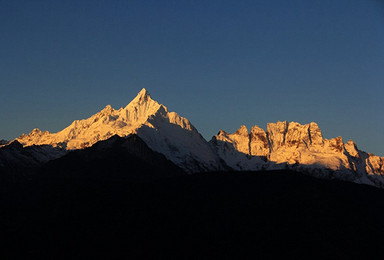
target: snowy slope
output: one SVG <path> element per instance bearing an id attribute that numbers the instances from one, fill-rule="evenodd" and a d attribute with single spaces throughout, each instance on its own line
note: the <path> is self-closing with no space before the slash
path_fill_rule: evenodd
<path id="1" fill-rule="evenodd" d="M 163 153 L 167 158 L 189 172 L 202 171 L 217 170 L 221 169 L 218 158 L 206 141 L 198 132 L 188 119 L 180 116 L 174 112 L 169 112 L 166 107 L 152 99 L 146 89 L 142 89 L 138 94 L 126 107 L 115 110 L 109 105 L 99 112 L 87 119 L 74 121 L 70 126 L 57 133 L 43 132 L 38 129 L 35 129 L 27 135 L 20 136 L 17 140 L 25 147 L 33 145 L 51 145 L 54 147 L 61 147 L 69 150 L 80 149 L 91 146 L 99 141 L 107 139 L 114 135 L 118 135 L 122 137 L 135 133 L 145 141 L 150 148 L 157 152 Z"/>
<path id="2" fill-rule="evenodd" d="M 384 158 L 380 157 L 358 150 L 356 144 L 351 140 L 344 144 L 341 137 L 330 139 L 323 138 L 321 131 L 316 123 L 312 123 L 303 125 L 295 122 L 290 123 L 286 122 L 268 123 L 266 132 L 257 126 L 252 127 L 250 134 L 243 125 L 235 134 L 228 134 L 221 130 L 218 135 L 213 137 L 210 143 L 213 148 L 222 159 L 231 167 L 236 170 L 275 169 L 290 168 L 307 172 L 319 177 L 329 177 L 336 178 L 379 186 L 384 186 Z"/>

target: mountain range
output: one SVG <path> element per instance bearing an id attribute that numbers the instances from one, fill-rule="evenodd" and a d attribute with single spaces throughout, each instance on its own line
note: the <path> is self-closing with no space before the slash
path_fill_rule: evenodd
<path id="1" fill-rule="evenodd" d="M 302 259 L 381 259 L 384 236 L 384 193 L 383 184 L 383 158 L 360 151 L 352 140 L 344 143 L 341 137 L 325 139 L 316 123 L 304 124 L 281 122 L 268 124 L 265 131 L 256 125 L 249 130 L 243 125 L 233 134 L 221 131 L 207 142 L 189 121 L 156 102 L 144 88 L 126 107 L 116 110 L 109 106 L 87 119 L 75 121 L 69 126 L 56 134 L 36 129 L 11 141 L 0 141 L 0 251 L 2 259 L 257 259 L 297 258 Z"/>
<path id="2" fill-rule="evenodd" d="M 169 112 L 165 106 L 152 99 L 150 95 L 146 89 L 142 89 L 138 94 L 126 107 L 116 110 L 109 105 L 94 115 L 86 119 L 74 121 L 71 125 L 56 133 L 35 129 L 28 134 L 24 134 L 10 142 L 2 140 L 0 144 L 0 170 L 10 172 L 43 165 L 74 152 L 92 147 L 103 141 L 114 140 L 118 138 L 134 138 L 143 142 L 149 149 L 162 156 L 187 173 L 222 171 L 261 171 L 290 169 L 321 178 L 344 180 L 384 188 L 384 158 L 359 150 L 356 144 L 351 140 L 345 143 L 341 137 L 329 139 L 324 138 L 318 125 L 312 122 L 304 125 L 294 122 L 285 122 L 269 123 L 266 130 L 254 125 L 249 132 L 245 126 L 241 126 L 236 132 L 231 134 L 221 130 L 208 143 L 189 120 L 173 112 Z M 136 141 L 129 145 L 137 145 Z"/>

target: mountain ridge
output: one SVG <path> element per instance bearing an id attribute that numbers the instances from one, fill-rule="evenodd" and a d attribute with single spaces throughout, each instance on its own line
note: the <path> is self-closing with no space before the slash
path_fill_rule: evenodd
<path id="1" fill-rule="evenodd" d="M 229 162 L 229 166 L 236 170 L 244 171 L 249 170 L 280 169 L 286 168 L 303 170 L 307 172 L 312 169 L 320 169 L 322 173 L 315 173 L 319 176 L 324 176 L 329 175 L 328 170 L 335 172 L 351 181 L 373 185 L 383 186 L 384 164 L 384 158 L 371 154 L 359 150 L 354 142 L 350 140 L 345 144 L 341 136 L 329 139 L 323 138 L 321 131 L 317 124 L 313 122 L 303 125 L 295 122 L 280 121 L 276 123 L 268 123 L 266 131 L 257 126 L 252 127 L 250 133 L 243 124 L 234 134 L 229 134 L 222 130 L 215 136 L 211 139 L 210 143 L 220 157 L 225 161 Z"/>
<path id="2" fill-rule="evenodd" d="M 337 178 L 377 186 L 384 187 L 384 158 L 379 156 L 360 151 L 355 143 L 350 140 L 344 144 L 342 137 L 328 139 L 324 138 L 318 124 L 313 122 L 302 125 L 296 122 L 279 121 L 275 123 L 268 123 L 266 130 L 254 125 L 249 131 L 243 124 L 234 134 L 229 134 L 222 130 L 208 142 L 201 135 L 188 119 L 168 110 L 165 106 L 152 99 L 148 91 L 144 87 L 128 105 L 116 110 L 109 105 L 87 119 L 73 121 L 70 125 L 57 133 L 43 132 L 36 128 L 27 134 L 15 139 L 25 148 L 32 146 L 47 145 L 57 150 L 68 151 L 90 147 L 100 141 L 106 140 L 115 135 L 122 137 L 137 134 L 152 150 L 162 154 L 168 159 L 187 172 L 200 172 L 230 169 L 238 171 L 251 171 L 281 169 L 286 168 L 313 173 L 316 177 Z M 55 153 L 59 158 L 64 153 Z"/>

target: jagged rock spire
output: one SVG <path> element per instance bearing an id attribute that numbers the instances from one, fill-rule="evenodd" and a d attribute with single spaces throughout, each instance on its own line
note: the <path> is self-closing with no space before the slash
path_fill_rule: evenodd
<path id="1" fill-rule="evenodd" d="M 148 102 L 149 100 L 153 101 L 148 91 L 147 91 L 144 87 L 130 103 L 135 104 L 142 104 Z"/>

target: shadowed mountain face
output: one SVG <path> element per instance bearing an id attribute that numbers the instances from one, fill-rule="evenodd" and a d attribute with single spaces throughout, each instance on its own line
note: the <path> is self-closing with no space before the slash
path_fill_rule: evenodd
<path id="1" fill-rule="evenodd" d="M 1 193 L 0 208 L 1 250 L 3 259 L 221 259 L 294 258 L 323 259 L 380 258 L 384 239 L 384 190 L 368 186 L 344 182 L 320 180 L 288 171 L 275 171 L 254 173 L 224 172 L 187 175 L 157 179 L 150 178 L 141 180 L 125 178 L 95 178 L 89 174 L 72 174 L 70 166 L 66 175 L 64 170 L 58 173 L 49 171 L 49 177 L 39 178 L 20 183 Z M 120 175 L 101 168 L 99 174 L 105 171 L 103 176 Z M 55 166 L 65 167 L 60 163 Z"/>
<path id="2" fill-rule="evenodd" d="M 60 176 L 63 178 L 73 178 L 74 175 L 78 178 L 113 179 L 122 179 L 143 180 L 168 177 L 177 174 L 183 174 L 183 170 L 168 160 L 162 154 L 152 151 L 141 138 L 134 134 L 125 137 L 113 136 L 107 140 L 101 141 L 91 147 L 79 150 L 69 151 L 48 145 L 22 147 L 22 145 L 16 141 L 7 146 L 0 149 L 0 178 L 3 180 L 0 186 L 3 186 L 10 181 L 19 181 L 25 178 L 45 178 L 50 177 L 50 172 L 54 172 L 56 176 Z"/>
<path id="3" fill-rule="evenodd" d="M 9 143 L 9 141 L 5 140 L 0 140 L 0 146 L 3 145 L 5 145 Z"/>
<path id="4" fill-rule="evenodd" d="M 73 151 L 62 157 L 52 161 L 42 167 L 42 171 L 49 174 L 53 172 L 62 178 L 77 178 L 107 180 L 121 180 L 144 181 L 153 180 L 159 178 L 164 178 L 184 174 L 182 170 L 170 161 L 162 154 L 152 151 L 141 138 L 134 134 L 123 138 L 116 135 L 104 141 L 101 141 L 89 148 Z"/>
<path id="5" fill-rule="evenodd" d="M 67 151 L 58 147 L 54 147 L 50 145 L 35 145 L 24 147 L 16 140 L 11 142 L 4 146 L 0 147 L 0 179 L 8 177 L 12 177 L 16 178 L 21 175 L 29 175 L 33 173 L 35 167 L 39 167 L 48 162 L 52 160 L 60 157 L 65 155 Z"/>

